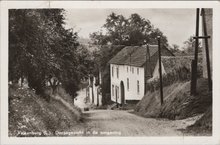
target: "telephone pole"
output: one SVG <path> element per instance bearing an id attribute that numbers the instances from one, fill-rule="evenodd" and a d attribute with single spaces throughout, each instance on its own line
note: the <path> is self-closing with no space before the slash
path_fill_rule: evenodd
<path id="1" fill-rule="evenodd" d="M 195 95 L 196 94 L 197 80 L 197 70 L 198 58 L 198 54 L 199 38 L 199 16 L 200 10 L 201 9 L 197 8 L 196 13 L 196 33 L 194 38 L 195 40 L 195 48 L 194 61 L 193 59 L 192 64 L 191 68 L 192 66 L 191 82 L 191 95 Z"/>
<path id="2" fill-rule="evenodd" d="M 209 49 L 208 40 L 210 37 L 207 33 L 206 23 L 205 14 L 204 8 L 202 8 L 201 12 L 203 27 L 203 35 L 205 36 L 199 36 L 199 20 L 200 14 L 199 16 L 200 10 L 201 9 L 197 8 L 196 15 L 196 36 L 194 37 L 195 41 L 195 56 L 193 62 L 192 60 L 192 65 L 191 84 L 191 95 L 196 95 L 197 79 L 197 69 L 198 59 L 198 55 L 199 39 L 204 39 L 205 41 L 206 60 L 207 66 L 208 83 L 209 91 L 213 90 L 212 89 L 212 85 L 211 74 L 210 66 Z"/>
<path id="3" fill-rule="evenodd" d="M 163 86 L 162 73 L 161 58 L 161 46 L 160 42 L 161 44 L 160 40 L 160 36 L 158 36 L 158 53 L 159 57 L 158 55 L 159 59 L 158 58 L 159 62 L 159 71 L 160 85 L 160 91 L 161 105 L 163 104 Z"/>

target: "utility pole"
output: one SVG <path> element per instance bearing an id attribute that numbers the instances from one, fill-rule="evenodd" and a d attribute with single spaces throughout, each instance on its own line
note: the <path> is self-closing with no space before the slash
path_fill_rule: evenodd
<path id="1" fill-rule="evenodd" d="M 146 85 L 147 87 L 147 65 L 148 67 L 147 62 L 147 49 L 146 52 L 145 56 L 146 56 L 145 62 L 144 73 L 145 71 L 144 76 L 144 81 L 145 85 L 144 90 L 144 94 L 146 94 L 147 90 Z M 148 45 L 148 44 L 147 43 L 147 45 Z"/>
<path id="2" fill-rule="evenodd" d="M 196 17 L 196 36 L 194 37 L 195 41 L 195 57 L 193 61 L 192 62 L 192 66 L 191 83 L 191 95 L 195 95 L 196 94 L 197 78 L 197 69 L 198 59 L 198 55 L 199 39 L 204 39 L 205 41 L 205 45 L 206 57 L 207 67 L 208 83 L 209 91 L 213 90 L 212 89 L 212 85 L 211 74 L 210 66 L 209 51 L 208 40 L 210 37 L 209 35 L 208 37 L 206 25 L 205 14 L 204 8 L 202 8 L 201 12 L 203 27 L 203 35 L 205 36 L 199 36 L 199 14 L 200 10 L 201 9 L 197 8 Z"/>
<path id="3" fill-rule="evenodd" d="M 159 59 L 158 58 L 159 62 L 159 70 L 160 84 L 160 91 L 161 105 L 163 104 L 163 86 L 162 73 L 161 58 L 161 47 L 160 42 L 161 44 L 160 40 L 160 36 L 158 36 L 158 53 L 159 57 L 158 55 Z"/>
<path id="4" fill-rule="evenodd" d="M 116 89 L 115 88 L 116 92 L 116 106 L 118 109 L 118 87 L 115 87 Z"/>
<path id="5" fill-rule="evenodd" d="M 206 23 L 205 12 L 204 8 L 202 8 L 201 12 L 203 27 L 203 31 L 205 42 L 206 59 L 207 64 L 207 68 L 208 82 L 209 91 L 213 90 L 212 89 L 212 82 L 211 75 L 210 64 L 209 51 L 208 38 L 210 38 L 210 36 L 208 36 L 207 31 Z"/>
<path id="6" fill-rule="evenodd" d="M 148 63 L 147 65 L 148 61 L 148 56 L 147 52 L 148 54 L 147 48 L 148 50 L 148 44 L 144 46 L 146 46 L 146 52 L 145 57 L 146 55 L 145 66 L 145 71 L 144 69 L 145 73 L 144 77 L 145 85 L 144 89 L 145 88 L 144 94 L 146 94 L 147 90 L 146 85 L 147 87 L 147 80 L 148 76 L 147 71 Z"/>
<path id="7" fill-rule="evenodd" d="M 150 56 L 151 58 L 150 54 L 149 45 L 147 45 L 147 52 L 149 65 L 150 77 L 152 77 L 151 63 Z"/>
<path id="8" fill-rule="evenodd" d="M 152 76 L 151 66 L 150 61 L 150 55 L 149 44 L 147 44 L 146 47 L 146 58 L 145 62 L 146 60 L 145 67 L 145 95 L 147 91 L 146 85 L 147 87 L 147 79 L 151 78 Z M 148 69 L 150 71 L 148 72 Z M 149 73 L 150 73 L 151 74 L 147 74 Z"/>
<path id="9" fill-rule="evenodd" d="M 197 80 L 197 72 L 198 56 L 198 52 L 199 40 L 198 36 L 199 38 L 199 16 L 200 10 L 201 9 L 197 8 L 196 13 L 196 34 L 194 38 L 195 40 L 195 49 L 194 60 L 192 62 L 192 67 L 191 82 L 191 95 L 195 95 L 196 94 Z"/>

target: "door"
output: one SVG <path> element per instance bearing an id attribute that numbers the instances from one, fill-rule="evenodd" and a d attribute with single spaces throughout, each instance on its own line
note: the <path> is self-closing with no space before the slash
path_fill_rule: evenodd
<path id="1" fill-rule="evenodd" d="M 120 84 L 121 92 L 121 104 L 123 105 L 125 102 L 125 93 L 124 84 L 122 80 Z"/>

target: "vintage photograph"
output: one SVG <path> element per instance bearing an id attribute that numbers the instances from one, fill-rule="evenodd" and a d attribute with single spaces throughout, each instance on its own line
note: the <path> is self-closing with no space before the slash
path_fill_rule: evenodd
<path id="1" fill-rule="evenodd" d="M 213 48 L 213 8 L 208 8 L 200 7 L 196 8 L 144 8 L 136 9 L 104 8 L 94 9 L 44 8 L 8 9 L 8 16 L 8 137 L 91 137 L 125 137 L 147 137 L 152 136 L 156 137 L 171 136 L 212 136 L 213 132 L 212 107 L 212 100 L 213 60 L 212 56 Z"/>

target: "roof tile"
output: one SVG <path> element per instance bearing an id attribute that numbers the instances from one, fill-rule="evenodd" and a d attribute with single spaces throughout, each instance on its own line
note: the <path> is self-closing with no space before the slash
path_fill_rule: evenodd
<path id="1" fill-rule="evenodd" d="M 124 48 L 113 57 L 113 58 L 108 62 L 112 64 L 127 65 L 137 66 L 138 67 L 143 66 L 143 65 L 146 61 L 146 56 L 147 50 L 146 46 L 128 46 Z M 149 45 L 149 48 L 150 56 L 153 56 L 158 50 L 158 46 L 156 45 Z"/>

